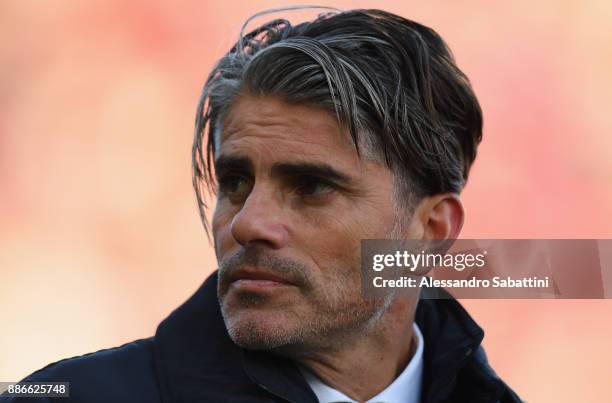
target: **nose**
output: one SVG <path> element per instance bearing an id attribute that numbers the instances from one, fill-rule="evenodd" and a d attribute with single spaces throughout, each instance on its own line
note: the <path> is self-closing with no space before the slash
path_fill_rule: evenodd
<path id="1" fill-rule="evenodd" d="M 288 237 L 287 229 L 285 223 L 283 222 L 281 202 L 275 198 L 270 190 L 254 187 L 245 201 L 242 207 L 234 217 L 231 223 L 231 232 L 236 241 L 243 246 L 258 244 L 262 244 L 274 249 L 280 249 L 286 245 Z"/>

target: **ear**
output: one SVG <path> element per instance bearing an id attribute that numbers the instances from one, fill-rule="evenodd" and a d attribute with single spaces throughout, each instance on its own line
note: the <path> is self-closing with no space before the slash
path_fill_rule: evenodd
<path id="1" fill-rule="evenodd" d="M 421 238 L 427 240 L 456 239 L 460 233 L 464 220 L 464 211 L 462 203 L 458 194 L 452 193 L 444 193 L 423 198 L 415 210 L 412 224 L 417 226 L 420 230 Z"/>

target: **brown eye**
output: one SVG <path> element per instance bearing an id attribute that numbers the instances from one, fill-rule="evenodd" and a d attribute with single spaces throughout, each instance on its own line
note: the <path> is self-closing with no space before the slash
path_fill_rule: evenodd
<path id="1" fill-rule="evenodd" d="M 302 178 L 297 184 L 295 190 L 297 194 L 303 197 L 315 197 L 324 196 L 334 191 L 336 189 L 329 183 L 321 179 L 317 178 Z"/>
<path id="2" fill-rule="evenodd" d="M 218 181 L 219 187 L 219 192 L 223 195 L 227 196 L 233 199 L 244 197 L 246 197 L 250 191 L 251 186 L 250 181 L 246 178 L 242 176 L 238 175 L 228 175 L 220 177 Z"/>

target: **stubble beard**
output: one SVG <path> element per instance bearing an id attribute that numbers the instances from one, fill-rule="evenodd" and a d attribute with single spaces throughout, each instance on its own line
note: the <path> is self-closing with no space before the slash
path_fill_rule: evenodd
<path id="1" fill-rule="evenodd" d="M 228 332 L 232 340 L 238 345 L 244 348 L 262 350 L 273 350 L 289 352 L 295 350 L 333 350 L 348 342 L 355 337 L 369 333 L 375 328 L 376 324 L 388 307 L 387 300 L 382 300 L 375 303 L 367 303 L 363 302 L 351 304 L 341 303 L 324 307 L 318 306 L 316 313 L 292 318 L 283 325 L 271 326 L 252 320 L 235 320 L 222 310 Z"/>
<path id="2" fill-rule="evenodd" d="M 323 279 L 320 284 L 316 284 L 310 273 L 310 269 L 299 262 L 279 258 L 261 251 L 243 250 L 220 264 L 219 301 L 223 318 L 230 337 L 237 345 L 247 349 L 272 350 L 291 353 L 293 351 L 331 350 L 350 343 L 351 339 L 375 332 L 376 328 L 384 314 L 388 311 L 396 296 L 395 292 L 388 293 L 384 298 L 374 299 L 365 299 L 361 292 L 361 272 L 359 267 L 351 267 L 333 268 L 325 273 L 334 273 L 334 278 Z M 270 326 L 252 319 L 238 319 L 227 309 L 221 297 L 222 282 L 224 274 L 245 263 L 260 264 L 279 273 L 291 273 L 302 281 L 301 294 L 307 302 L 310 309 L 305 313 L 292 315 L 284 326 Z M 407 227 L 406 212 L 398 209 L 392 227 L 386 234 L 387 239 L 400 239 L 405 236 Z M 255 308 L 259 305 L 265 307 L 266 297 L 255 294 L 243 294 L 238 297 L 243 308 Z"/>
<path id="3" fill-rule="evenodd" d="M 334 349 L 349 342 L 351 338 L 362 336 L 364 332 L 371 333 L 392 301 L 385 300 L 365 300 L 361 294 L 360 278 L 356 278 L 357 269 L 347 267 L 340 269 L 334 269 L 326 271 L 334 274 L 334 278 L 325 278 L 320 284 L 312 282 L 300 289 L 300 299 L 278 315 L 285 315 L 281 324 L 275 324 L 273 320 L 267 321 L 266 316 L 275 316 L 275 310 L 271 310 L 269 315 L 264 315 L 264 320 L 259 321 L 254 317 L 235 312 L 224 304 L 224 298 L 219 298 L 223 318 L 230 337 L 236 344 L 244 348 L 262 350 L 274 350 L 287 353 L 302 350 L 323 350 Z M 238 309 L 268 309 L 266 296 L 250 293 L 242 293 L 233 295 L 239 303 Z M 298 268 L 299 264 L 279 261 L 270 255 L 263 259 L 269 268 L 284 264 L 294 269 Z M 232 270 L 231 266 L 220 264 L 220 289 L 224 270 Z"/>

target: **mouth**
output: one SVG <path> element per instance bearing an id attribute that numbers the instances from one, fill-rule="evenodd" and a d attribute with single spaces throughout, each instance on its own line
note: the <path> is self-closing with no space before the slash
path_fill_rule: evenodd
<path id="1" fill-rule="evenodd" d="M 229 284 L 231 288 L 234 288 L 246 290 L 247 289 L 255 291 L 260 290 L 272 289 L 284 287 L 293 287 L 297 286 L 294 282 L 282 276 L 268 272 L 264 269 L 260 269 L 251 267 L 246 267 L 235 271 L 230 277 L 230 281 Z"/>

